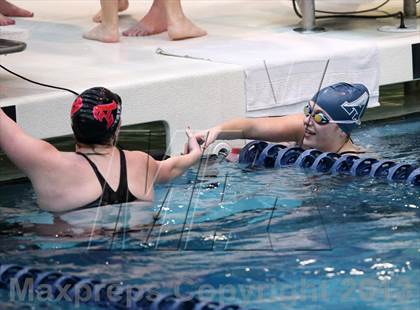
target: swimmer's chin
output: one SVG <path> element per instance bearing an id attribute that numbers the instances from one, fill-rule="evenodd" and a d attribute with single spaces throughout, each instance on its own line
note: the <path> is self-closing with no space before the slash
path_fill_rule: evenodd
<path id="1" fill-rule="evenodd" d="M 300 146 L 304 149 L 309 149 L 316 148 L 314 143 L 312 143 L 309 141 L 307 140 L 309 139 L 304 139 L 302 143 L 302 146 Z"/>

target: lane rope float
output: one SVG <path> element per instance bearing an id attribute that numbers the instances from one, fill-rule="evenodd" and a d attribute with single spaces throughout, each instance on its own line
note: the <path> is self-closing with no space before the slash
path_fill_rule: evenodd
<path id="1" fill-rule="evenodd" d="M 16 288 L 17 284 L 20 291 L 27 289 L 44 301 L 47 299 L 53 302 L 64 301 L 71 302 L 75 304 L 80 303 L 107 308 L 124 310 L 127 309 L 156 310 L 238 310 L 245 309 L 237 305 L 222 305 L 217 302 L 211 302 L 201 301 L 196 297 L 178 297 L 173 294 L 160 294 L 153 290 L 142 290 L 138 287 L 124 286 L 114 283 L 106 283 L 98 280 L 69 275 L 54 271 L 44 271 L 40 269 L 29 267 L 25 267 L 13 264 L 2 264 L 0 267 L 0 289 L 9 289 Z M 66 293 L 65 298 L 62 292 Z"/>
<path id="2" fill-rule="evenodd" d="M 248 168 L 278 168 L 294 166 L 301 168 L 310 170 L 316 173 L 330 173 L 334 175 L 349 175 L 357 177 L 368 177 L 384 179 L 388 181 L 403 182 L 410 185 L 416 186 L 420 186 L 420 168 L 408 163 L 399 163 L 389 160 L 380 160 L 368 157 L 361 157 L 349 154 L 345 155 L 341 155 L 330 152 L 324 152 L 314 149 L 304 150 L 299 147 L 286 147 L 285 145 L 268 143 L 269 142 L 255 140 L 250 142 L 241 149 L 239 156 L 239 164 Z"/>

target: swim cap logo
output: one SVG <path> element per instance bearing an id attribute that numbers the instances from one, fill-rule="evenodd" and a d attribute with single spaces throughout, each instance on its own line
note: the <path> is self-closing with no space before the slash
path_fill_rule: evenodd
<path id="1" fill-rule="evenodd" d="M 366 103 L 369 98 L 369 96 L 365 91 L 360 97 L 355 100 L 351 102 L 345 101 L 342 105 L 341 103 L 341 108 L 355 121 L 360 119 L 360 114 L 361 114 Z"/>
<path id="2" fill-rule="evenodd" d="M 83 105 L 83 102 L 81 97 L 79 97 L 81 96 L 77 97 L 75 101 L 73 102 L 71 112 L 71 117 L 78 111 L 80 110 Z"/>
<path id="3" fill-rule="evenodd" d="M 101 122 L 105 119 L 107 123 L 107 127 L 108 129 L 113 125 L 114 121 L 114 117 L 112 113 L 112 111 L 116 109 L 118 107 L 116 102 L 114 100 L 112 103 L 103 105 L 99 105 L 95 106 L 93 110 L 93 114 L 94 118 L 100 122 Z"/>

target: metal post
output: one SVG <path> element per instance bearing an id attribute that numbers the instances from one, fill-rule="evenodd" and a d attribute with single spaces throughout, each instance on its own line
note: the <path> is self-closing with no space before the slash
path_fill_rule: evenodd
<path id="1" fill-rule="evenodd" d="M 310 30 L 315 27 L 315 5 L 314 0 L 310 0 L 308 1 L 302 1 L 301 4 L 301 8 L 303 16 L 302 21 L 302 25 L 304 29 L 309 30 Z"/>
<path id="2" fill-rule="evenodd" d="M 298 32 L 305 33 L 321 32 L 326 30 L 324 28 L 315 26 L 315 0 L 299 0 L 298 2 L 300 9 L 302 13 L 302 27 L 297 28 L 293 29 Z"/>
<path id="3" fill-rule="evenodd" d="M 416 32 L 420 31 L 420 25 L 417 21 L 416 16 L 417 16 L 416 7 L 416 1 L 418 0 L 404 0 L 403 3 L 404 23 L 406 27 L 401 29 L 399 24 L 394 26 L 387 26 L 389 25 L 379 27 L 378 29 L 379 31 L 388 32 L 393 32 L 400 33 L 404 32 L 408 33 L 412 32 Z"/>
<path id="4" fill-rule="evenodd" d="M 416 17 L 417 13 L 416 12 L 416 0 L 404 0 L 404 13 L 405 17 Z"/>

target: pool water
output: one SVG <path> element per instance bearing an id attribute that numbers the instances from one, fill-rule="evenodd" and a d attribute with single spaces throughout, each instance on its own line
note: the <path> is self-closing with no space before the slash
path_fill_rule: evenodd
<path id="1" fill-rule="evenodd" d="M 86 277 L 157 289 L 161 292 L 175 292 L 179 294 L 195 294 L 202 299 L 228 303 L 235 303 L 247 308 L 270 309 L 417 309 L 420 302 L 420 244 L 419 240 L 420 188 L 375 179 L 313 174 L 294 168 L 251 171 L 244 170 L 236 164 L 218 158 L 208 162 L 202 161 L 170 185 L 156 187 L 156 202 L 151 206 L 114 206 L 61 216 L 55 216 L 38 208 L 35 202 L 34 193 L 29 183 L 2 185 L 0 193 L 0 262 L 34 266 L 41 269 L 54 270 Z M 420 165 L 420 115 L 391 121 L 369 123 L 353 134 L 355 142 L 366 147 L 380 158 Z M 23 307 L 29 303 L 11 301 L 7 291 L 0 290 L 0 308 Z M 61 303 L 48 306 L 64 308 L 72 306 Z"/>

